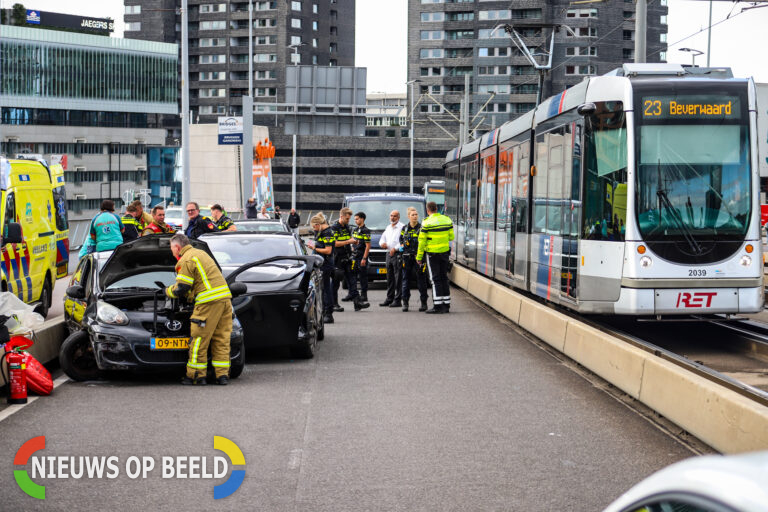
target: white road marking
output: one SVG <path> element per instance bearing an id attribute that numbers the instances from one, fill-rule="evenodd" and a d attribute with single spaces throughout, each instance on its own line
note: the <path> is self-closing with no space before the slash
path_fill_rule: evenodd
<path id="1" fill-rule="evenodd" d="M 30 396 L 26 404 L 13 405 L 9 405 L 6 409 L 0 412 L 0 422 L 1 422 L 35 401 L 41 397 L 38 396 Z M 60 385 L 70 380 L 66 375 L 62 375 L 53 381 L 53 387 L 54 389 Z"/>

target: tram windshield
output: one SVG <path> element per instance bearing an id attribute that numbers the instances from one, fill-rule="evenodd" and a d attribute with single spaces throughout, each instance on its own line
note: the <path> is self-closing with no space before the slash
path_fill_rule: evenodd
<path id="1" fill-rule="evenodd" d="M 677 239 L 687 241 L 694 254 L 699 252 L 697 240 L 727 239 L 742 239 L 748 227 L 751 211 L 751 175 L 749 153 L 746 89 L 743 83 L 737 88 L 728 83 L 714 91 L 706 84 L 679 86 L 666 84 L 663 90 L 638 90 L 635 108 L 637 123 L 637 216 L 641 234 L 645 240 Z"/>

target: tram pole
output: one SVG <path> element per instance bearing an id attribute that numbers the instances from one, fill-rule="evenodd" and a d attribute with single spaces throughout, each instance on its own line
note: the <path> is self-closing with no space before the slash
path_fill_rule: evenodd
<path id="1" fill-rule="evenodd" d="M 190 150 L 190 125 L 189 94 L 189 68 L 188 45 L 188 0 L 182 0 L 181 9 L 181 42 L 182 46 L 181 51 L 181 89 L 182 101 L 180 118 L 181 116 L 182 146 L 181 150 L 182 166 L 182 203 L 184 207 L 191 201 Z M 186 228 L 188 221 L 187 216 L 182 215 L 184 228 Z"/>
<path id="2" fill-rule="evenodd" d="M 636 0 L 635 25 L 635 50 L 634 63 L 646 63 L 646 44 L 647 22 L 647 4 L 646 0 Z"/>

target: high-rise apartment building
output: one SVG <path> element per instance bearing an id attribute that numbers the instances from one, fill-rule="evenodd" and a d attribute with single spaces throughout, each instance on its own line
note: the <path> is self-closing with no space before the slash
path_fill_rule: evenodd
<path id="1" fill-rule="evenodd" d="M 470 100 L 469 127 L 482 133 L 534 108 L 538 87 L 538 73 L 505 32 L 504 24 L 511 25 L 521 36 L 526 46 L 536 53 L 548 52 L 551 33 L 555 31 L 552 69 L 545 78 L 542 97 L 547 97 L 580 82 L 586 76 L 603 74 L 634 60 L 635 18 L 634 0 L 614 0 L 610 2 L 582 3 L 560 0 L 409 0 L 408 27 L 408 80 L 418 80 L 413 94 L 419 103 L 414 116 L 419 125 L 415 137 L 442 139 L 448 147 L 457 143 L 438 124 L 452 133 L 458 133 L 459 127 L 457 120 L 464 95 L 465 75 L 470 75 Z M 647 62 L 665 62 L 667 46 L 667 1 L 649 2 L 647 21 Z"/>
<path id="2" fill-rule="evenodd" d="M 285 103 L 285 67 L 294 64 L 329 66 L 354 66 L 355 0 L 253 0 L 253 7 L 253 88 L 256 115 L 268 114 L 274 110 L 274 103 Z M 245 0 L 189 0 L 190 107 L 196 122 L 215 122 L 218 115 L 242 115 L 242 97 L 248 95 L 249 2 Z M 126 38 L 180 43 L 181 30 L 180 0 L 125 0 Z M 274 124 L 275 115 L 256 120 L 260 124 Z"/>

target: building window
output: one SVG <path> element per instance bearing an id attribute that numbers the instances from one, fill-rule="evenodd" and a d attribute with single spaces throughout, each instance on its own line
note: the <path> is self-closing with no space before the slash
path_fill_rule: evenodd
<path id="1" fill-rule="evenodd" d="M 257 45 L 272 45 L 276 44 L 276 36 L 272 35 L 268 35 L 270 36 L 258 36 L 254 37 L 254 44 Z"/>
<path id="2" fill-rule="evenodd" d="M 276 24 L 277 20 L 273 18 L 264 18 L 262 19 L 258 19 L 254 21 L 254 27 L 257 28 L 276 27 L 277 23 Z"/>
<path id="3" fill-rule="evenodd" d="M 453 66 L 455 67 L 446 68 L 445 76 L 458 76 L 471 75 L 473 74 L 473 70 L 472 66 Z"/>
<path id="4" fill-rule="evenodd" d="M 446 14 L 447 21 L 470 21 L 474 20 L 474 12 L 452 12 Z"/>
<path id="5" fill-rule="evenodd" d="M 565 75 L 576 75 L 580 76 L 589 75 L 593 75 L 596 73 L 595 66 L 591 65 L 576 66 L 572 65 L 567 65 L 565 71 Z"/>
<path id="6" fill-rule="evenodd" d="M 226 72 L 214 71 L 211 72 L 207 71 L 202 71 L 199 75 L 199 81 L 209 81 L 226 80 Z"/>
<path id="7" fill-rule="evenodd" d="M 660 24 L 665 25 L 667 25 L 667 15 L 661 15 L 660 18 Z"/>
<path id="8" fill-rule="evenodd" d="M 634 50 L 625 48 L 623 49 L 622 50 L 622 58 L 626 61 L 633 60 L 634 58 Z"/>
<path id="9" fill-rule="evenodd" d="M 291 45 L 301 45 L 301 36 L 291 36 Z"/>
<path id="10" fill-rule="evenodd" d="M 661 33 L 660 36 L 660 42 L 665 43 L 667 42 L 667 33 Z"/>
<path id="11" fill-rule="evenodd" d="M 276 1 L 259 1 L 254 3 L 254 10 L 260 11 L 267 10 L 274 10 L 276 7 Z"/>
<path id="12" fill-rule="evenodd" d="M 302 8 L 302 6 L 300 1 L 293 0 L 291 3 L 292 10 L 294 11 L 298 11 L 300 12 Z"/>
<path id="13" fill-rule="evenodd" d="M 199 55 L 199 64 L 222 64 L 226 63 L 226 55 L 220 54 L 214 55 Z"/>
<path id="14" fill-rule="evenodd" d="M 316 55 L 312 55 L 312 63 L 313 65 L 317 65 L 318 63 L 318 56 Z"/>
<path id="15" fill-rule="evenodd" d="M 566 56 L 597 56 L 597 47 L 566 47 Z"/>
<path id="16" fill-rule="evenodd" d="M 207 13 L 226 12 L 226 3 L 220 3 L 216 4 L 201 4 L 199 7 L 199 13 Z"/>
<path id="17" fill-rule="evenodd" d="M 511 19 L 511 10 L 507 9 L 505 10 L 493 10 L 479 11 L 478 17 L 480 21 L 493 20 L 502 20 Z"/>
<path id="18" fill-rule="evenodd" d="M 220 105 L 201 105 L 199 108 L 199 115 L 203 115 L 226 114 L 226 106 Z"/>
<path id="19" fill-rule="evenodd" d="M 226 46 L 226 39 L 222 38 L 201 38 L 199 42 L 200 47 L 209 47 Z"/>
<path id="20" fill-rule="evenodd" d="M 312 24 L 312 29 L 313 31 L 317 31 L 318 29 L 318 23 L 317 21 L 313 21 Z"/>
<path id="21" fill-rule="evenodd" d="M 276 96 L 276 88 L 256 88 L 256 92 L 255 96 L 260 97 L 271 97 Z"/>
<path id="22" fill-rule="evenodd" d="M 276 70 L 257 70 L 259 71 L 255 71 L 255 79 L 258 80 L 265 80 L 276 79 Z"/>
<path id="23" fill-rule="evenodd" d="M 574 33 L 576 34 L 576 37 L 597 37 L 597 28 L 591 27 L 581 27 L 577 28 L 574 28 L 570 30 L 566 30 L 566 37 L 574 37 Z"/>
<path id="24" fill-rule="evenodd" d="M 337 47 L 337 43 L 330 43 L 329 48 L 329 52 L 332 53 L 337 53 L 338 51 Z"/>
<path id="25" fill-rule="evenodd" d="M 445 13 L 441 12 L 421 12 L 421 22 L 441 22 L 445 20 Z"/>
<path id="26" fill-rule="evenodd" d="M 512 19 L 540 19 L 542 16 L 542 9 L 513 9 L 512 12 Z"/>
<path id="27" fill-rule="evenodd" d="M 505 38 L 506 36 L 505 31 L 501 29 L 496 30 L 492 29 L 480 29 L 478 32 L 478 39 L 501 38 Z"/>
<path id="28" fill-rule="evenodd" d="M 634 41 L 634 31 L 628 30 L 624 30 L 622 39 L 625 41 Z"/>
<path id="29" fill-rule="evenodd" d="M 277 55 L 275 54 L 254 54 L 254 62 L 258 63 L 273 62 L 277 62 Z"/>
<path id="30" fill-rule="evenodd" d="M 421 49 L 420 52 L 420 59 L 440 58 L 444 58 L 444 49 Z"/>
<path id="31" fill-rule="evenodd" d="M 219 21 L 201 21 L 199 25 L 199 30 L 222 30 L 226 29 L 226 21 L 221 20 Z"/>
<path id="32" fill-rule="evenodd" d="M 227 96 L 226 95 L 226 89 L 222 88 L 208 89 L 199 89 L 199 98 L 223 97 Z"/>
<path id="33" fill-rule="evenodd" d="M 497 84 L 493 85 L 477 85 L 477 94 L 488 94 L 492 92 L 499 94 L 510 94 L 510 84 Z"/>
<path id="34" fill-rule="evenodd" d="M 129 15 L 141 14 L 141 5 L 126 5 L 124 14 Z"/>
<path id="35" fill-rule="evenodd" d="M 317 48 L 318 46 L 318 40 L 317 38 L 313 38 L 312 41 L 312 47 Z"/>
<path id="36" fill-rule="evenodd" d="M 665 62 L 667 61 L 667 52 L 665 51 L 660 51 L 659 54 L 660 61 Z"/>
<path id="37" fill-rule="evenodd" d="M 420 36 L 421 40 L 440 40 L 444 39 L 444 31 L 421 31 Z"/>
<path id="38" fill-rule="evenodd" d="M 318 4 L 313 4 L 313 14 L 318 14 Z"/>
<path id="39" fill-rule="evenodd" d="M 474 30 L 452 30 L 450 31 L 446 31 L 446 39 L 450 40 L 469 39 L 474 39 Z"/>
<path id="40" fill-rule="evenodd" d="M 420 68 L 420 76 L 442 76 L 442 68 L 440 67 L 424 67 Z"/>
<path id="41" fill-rule="evenodd" d="M 498 47 L 492 48 L 494 47 L 489 48 L 478 48 L 478 57 L 504 57 L 508 56 L 509 52 L 509 48 L 505 47 Z"/>
<path id="42" fill-rule="evenodd" d="M 634 12 L 632 11 L 623 11 L 623 19 L 626 20 L 630 20 L 634 18 Z"/>
<path id="43" fill-rule="evenodd" d="M 294 28 L 300 29 L 301 27 L 301 19 L 297 18 L 292 18 L 291 21 L 291 27 Z"/>
<path id="44" fill-rule="evenodd" d="M 566 13 L 566 18 L 598 18 L 598 9 L 569 9 Z"/>
<path id="45" fill-rule="evenodd" d="M 141 31 L 141 22 L 129 22 L 125 24 L 125 31 Z"/>

